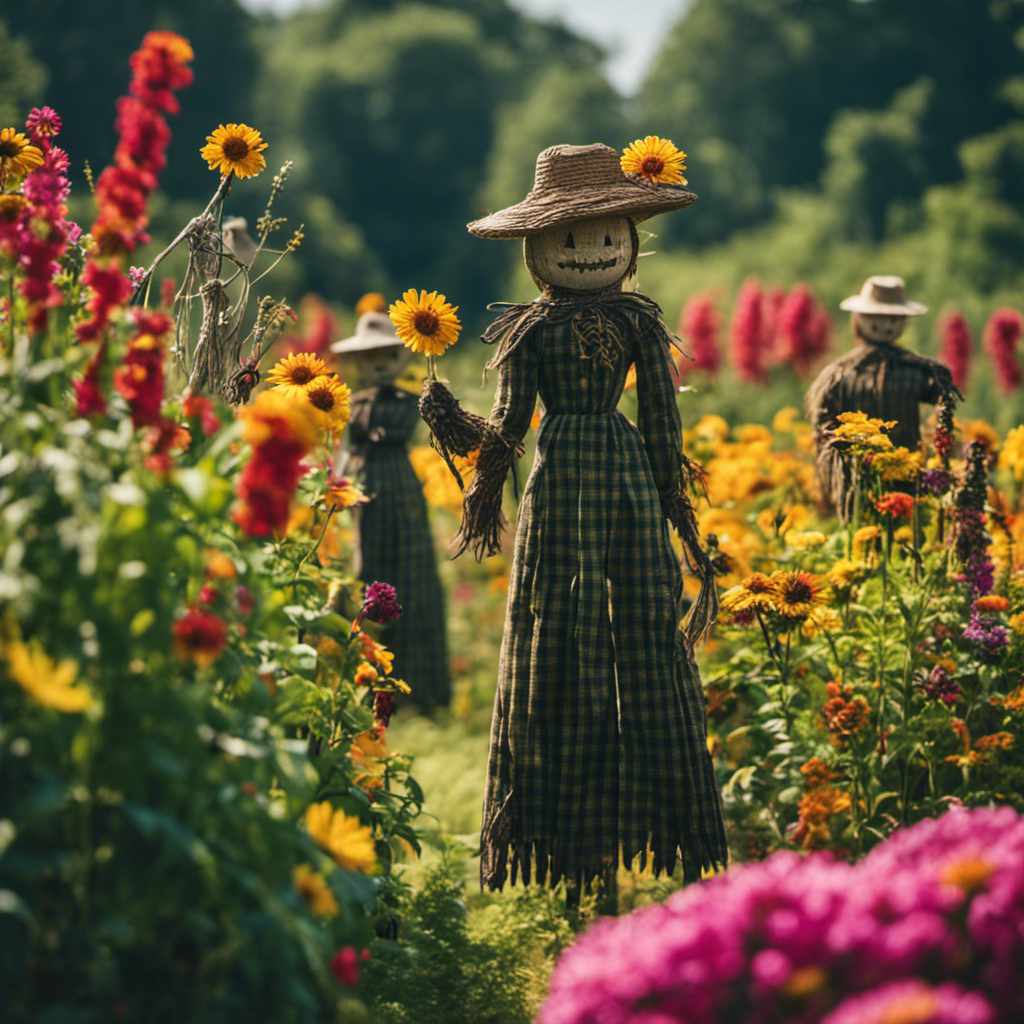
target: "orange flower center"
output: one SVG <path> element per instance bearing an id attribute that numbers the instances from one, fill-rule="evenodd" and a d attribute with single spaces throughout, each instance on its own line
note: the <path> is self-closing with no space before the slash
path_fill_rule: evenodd
<path id="1" fill-rule="evenodd" d="M 419 310 L 414 314 L 413 321 L 413 326 L 418 333 L 425 336 L 430 337 L 437 333 L 440 327 L 440 321 L 437 315 L 433 312 L 429 310 Z"/>
<path id="2" fill-rule="evenodd" d="M 314 377 L 308 366 L 301 365 L 293 368 L 291 375 L 293 382 L 299 385 L 303 385 L 309 382 Z"/>
<path id="3" fill-rule="evenodd" d="M 329 412 L 334 409 L 336 402 L 334 394 L 329 388 L 318 388 L 309 391 L 308 395 L 313 406 L 322 411 Z"/>
<path id="4" fill-rule="evenodd" d="M 225 157 L 232 162 L 238 162 L 244 160 L 249 154 L 250 148 L 247 142 L 242 138 L 238 136 L 232 136 L 225 140 L 222 146 Z"/>
<path id="5" fill-rule="evenodd" d="M 643 176 L 654 177 L 659 175 L 664 171 L 665 165 L 665 161 L 659 157 L 655 156 L 648 156 L 642 162 L 640 172 Z"/>

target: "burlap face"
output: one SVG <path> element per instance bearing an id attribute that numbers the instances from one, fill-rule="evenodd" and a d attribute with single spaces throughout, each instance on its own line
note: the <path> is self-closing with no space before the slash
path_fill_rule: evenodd
<path id="1" fill-rule="evenodd" d="M 537 277 L 545 283 L 578 291 L 592 291 L 610 286 L 625 277 L 632 258 L 632 235 L 628 218 L 623 215 L 585 219 L 551 228 L 528 237 L 526 241 L 527 259 Z"/>

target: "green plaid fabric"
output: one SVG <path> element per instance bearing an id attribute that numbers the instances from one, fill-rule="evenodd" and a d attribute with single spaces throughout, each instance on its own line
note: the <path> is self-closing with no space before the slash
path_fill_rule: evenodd
<path id="1" fill-rule="evenodd" d="M 413 691 L 406 699 L 425 710 L 450 704 L 451 692 L 446 633 L 444 596 L 437 569 L 437 558 L 421 484 L 408 459 L 407 445 L 420 419 L 416 396 L 389 386 L 358 392 L 353 396 L 348 442 L 359 481 L 370 501 L 357 510 L 359 563 L 354 567 L 355 574 L 367 584 L 377 581 L 392 584 L 404 613 L 393 623 L 381 628 L 380 640 L 394 653 L 393 674 L 407 682 Z"/>
<path id="2" fill-rule="evenodd" d="M 483 818 L 481 877 L 483 885 L 500 889 L 509 875 L 554 884 L 562 877 L 588 882 L 622 860 L 627 864 L 650 851 L 654 872 L 670 872 L 680 857 L 688 879 L 728 860 L 720 800 L 706 741 L 706 713 L 700 680 L 678 628 L 682 579 L 658 493 L 672 494 L 679 485 L 681 433 L 665 330 L 648 317 L 649 331 L 633 331 L 611 361 L 582 356 L 570 321 L 540 324 L 502 361 L 491 423 L 519 438 L 525 434 L 539 393 L 545 409 L 537 438 L 536 457 L 520 506 L 494 712 Z M 637 362 L 640 430 L 616 410 L 630 364 Z"/>
<path id="3" fill-rule="evenodd" d="M 863 343 L 823 369 L 806 394 L 806 411 L 813 428 L 817 449 L 817 474 L 824 496 L 831 500 L 844 522 L 851 515 L 853 497 L 849 467 L 838 452 L 828 445 L 828 432 L 837 426 L 840 413 L 860 411 L 871 417 L 897 423 L 887 434 L 894 444 L 916 452 L 920 446 L 920 403 L 935 404 L 945 393 L 957 394 L 949 369 L 941 363 L 895 345 Z"/>

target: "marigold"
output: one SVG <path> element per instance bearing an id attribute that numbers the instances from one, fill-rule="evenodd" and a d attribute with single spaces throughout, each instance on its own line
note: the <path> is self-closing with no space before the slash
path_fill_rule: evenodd
<path id="1" fill-rule="evenodd" d="M 913 513 L 914 503 L 914 496 L 901 492 L 887 492 L 874 501 L 877 510 L 884 515 L 894 520 L 910 519 Z"/>
<path id="2" fill-rule="evenodd" d="M 1018 481 L 1024 482 L 1024 425 L 1020 425 L 1011 429 L 1007 434 L 999 455 L 998 464 L 1000 468 L 1010 471 Z"/>
<path id="3" fill-rule="evenodd" d="M 238 179 L 254 176 L 265 168 L 265 159 L 261 152 L 267 148 L 267 144 L 263 141 L 259 131 L 243 124 L 220 125 L 207 139 L 207 145 L 201 149 L 201 156 L 208 164 L 211 170 L 220 170 L 223 177 L 233 173 Z"/>
<path id="4" fill-rule="evenodd" d="M 93 704 L 94 696 L 89 690 L 78 682 L 78 667 L 71 659 L 55 663 L 45 652 L 16 641 L 7 645 L 3 653 L 6 660 L 10 677 L 21 686 L 33 700 L 49 708 L 68 713 L 82 712 Z"/>
<path id="5" fill-rule="evenodd" d="M 823 707 L 821 713 L 826 727 L 838 743 L 862 730 L 869 720 L 871 708 L 866 699 L 858 695 L 848 701 L 841 696 L 831 697 Z"/>
<path id="6" fill-rule="evenodd" d="M 620 163 L 623 172 L 628 175 L 636 175 L 656 184 L 669 184 L 686 185 L 687 181 L 682 172 L 686 169 L 685 164 L 686 154 L 680 150 L 669 140 L 650 135 L 635 141 L 624 150 Z"/>
<path id="7" fill-rule="evenodd" d="M 870 469 L 885 481 L 894 480 L 907 480 L 913 478 L 916 473 L 920 471 L 923 459 L 921 452 L 912 452 L 905 447 L 901 446 L 891 450 L 881 451 L 871 456 L 870 463 Z"/>
<path id="8" fill-rule="evenodd" d="M 309 906 L 312 914 L 317 917 L 329 919 L 337 915 L 339 909 L 335 896 L 327 885 L 323 876 L 306 863 L 295 867 L 293 873 L 293 883 L 296 889 Z"/>
<path id="9" fill-rule="evenodd" d="M 9 172 L 20 177 L 43 164 L 44 156 L 40 148 L 31 144 L 27 136 L 13 128 L 0 129 L 0 183 Z"/>
<path id="10" fill-rule="evenodd" d="M 362 825 L 357 817 L 350 817 L 341 810 L 334 810 L 328 800 L 308 807 L 305 817 L 306 827 L 313 839 L 331 854 L 337 863 L 346 870 L 368 872 L 376 865 L 376 859 L 372 830 L 367 826 Z"/>
<path id="11" fill-rule="evenodd" d="M 440 355 L 458 339 L 461 324 L 455 314 L 459 308 L 448 303 L 443 293 L 409 290 L 403 293 L 402 299 L 392 304 L 389 310 L 389 316 L 398 336 L 411 351 L 431 356 Z"/>
<path id="12" fill-rule="evenodd" d="M 311 352 L 298 352 L 290 354 L 277 362 L 268 375 L 268 382 L 274 386 L 283 390 L 304 391 L 321 377 L 329 377 L 331 373 L 323 359 Z"/>
<path id="13" fill-rule="evenodd" d="M 1009 608 L 1009 602 L 1005 597 L 998 595 L 985 595 L 975 599 L 973 606 L 974 611 L 987 614 L 1004 612 Z"/>

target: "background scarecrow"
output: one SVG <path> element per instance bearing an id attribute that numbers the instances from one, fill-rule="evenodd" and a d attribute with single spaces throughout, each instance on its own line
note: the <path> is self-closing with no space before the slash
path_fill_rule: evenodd
<path id="1" fill-rule="evenodd" d="M 692 470 L 683 454 L 669 334 L 654 300 L 620 286 L 635 271 L 638 251 L 637 221 L 693 202 L 681 173 L 683 155 L 667 141 L 649 137 L 622 156 L 605 145 L 550 147 L 537 158 L 534 187 L 522 202 L 470 224 L 469 231 L 484 238 L 524 238 L 525 261 L 542 293 L 532 302 L 507 305 L 483 336 L 498 349 L 487 365 L 499 373 L 495 401 L 481 438 L 476 474 L 465 495 L 458 543 L 481 557 L 500 547 L 502 490 L 539 397 L 543 403 L 534 464 L 520 504 L 492 730 L 482 830 L 481 884 L 499 890 L 510 875 L 553 885 L 565 878 L 573 902 L 581 884 L 601 879 L 610 889 L 618 863 L 651 858 L 654 872 L 671 872 L 680 859 L 687 880 L 728 859 L 718 791 L 706 743 L 705 706 L 691 645 L 713 620 L 717 608 L 711 567 L 700 546 L 687 488 Z M 684 634 L 680 629 L 682 573 L 669 537 L 669 521 L 680 531 L 688 559 L 703 582 Z M 616 410 L 631 363 L 637 373 L 638 427 Z M 435 408 L 423 412 L 437 440 L 446 430 Z"/>
<path id="2" fill-rule="evenodd" d="M 830 432 L 837 426 L 840 413 L 857 412 L 896 424 L 887 433 L 894 446 L 916 451 L 920 450 L 920 403 L 935 404 L 944 400 L 951 410 L 956 398 L 963 398 L 953 383 L 949 369 L 940 362 L 899 347 L 895 342 L 904 333 L 908 317 L 925 313 L 928 307 L 907 299 L 904 281 L 896 276 L 872 276 L 866 280 L 859 293 L 842 301 L 840 308 L 852 313 L 851 323 L 858 346 L 823 369 L 806 394 L 806 411 L 813 428 L 817 454 L 817 472 L 823 496 L 834 505 L 843 523 L 851 517 L 853 498 L 851 468 L 838 449 L 830 445 Z M 898 481 L 891 485 L 894 490 L 907 489 Z"/>
<path id="3" fill-rule="evenodd" d="M 394 672 L 412 687 L 411 698 L 423 711 L 450 703 L 451 691 L 445 624 L 445 604 L 422 486 L 408 458 L 408 444 L 420 419 L 415 396 L 394 385 L 412 355 L 396 335 L 387 314 L 371 311 L 361 316 L 354 336 L 332 344 L 332 351 L 344 361 L 346 378 L 355 382 L 350 419 L 338 468 L 339 474 L 357 478 L 370 501 L 353 509 L 357 528 L 354 574 L 368 584 L 379 580 L 393 585 L 404 613 L 386 628 L 382 640 L 394 655 Z"/>

